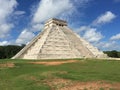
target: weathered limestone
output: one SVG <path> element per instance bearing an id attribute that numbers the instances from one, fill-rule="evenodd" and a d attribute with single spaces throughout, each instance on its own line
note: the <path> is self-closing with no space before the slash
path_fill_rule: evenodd
<path id="1" fill-rule="evenodd" d="M 67 27 L 67 22 L 62 20 L 55 19 L 51 19 L 46 22 L 43 32 L 38 35 L 26 46 L 17 54 L 12 58 L 14 59 L 18 58 L 23 59 L 58 59 L 75 58 L 102 58 L 107 57 L 103 52 L 99 51 L 96 47 L 92 46 L 89 42 L 86 41 L 82 38 Z"/>

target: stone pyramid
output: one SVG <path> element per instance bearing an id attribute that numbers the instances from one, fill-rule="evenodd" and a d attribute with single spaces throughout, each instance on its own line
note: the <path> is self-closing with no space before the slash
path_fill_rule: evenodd
<path id="1" fill-rule="evenodd" d="M 18 53 L 12 58 L 15 59 L 59 59 L 76 58 L 103 58 L 107 56 L 103 53 L 104 52 L 98 50 L 97 48 L 93 46 L 71 30 L 71 29 L 67 27 L 67 22 L 62 20 L 55 19 L 51 19 L 47 21 L 44 27 L 44 30 L 39 34 L 27 45 Z"/>

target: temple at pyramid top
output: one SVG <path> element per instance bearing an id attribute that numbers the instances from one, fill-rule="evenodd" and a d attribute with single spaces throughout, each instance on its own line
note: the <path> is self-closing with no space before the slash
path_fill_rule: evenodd
<path id="1" fill-rule="evenodd" d="M 65 26 L 67 26 L 67 22 L 63 20 L 55 19 L 57 18 L 51 18 L 53 19 L 49 19 L 45 24 L 45 26 L 52 25 Z"/>
<path id="2" fill-rule="evenodd" d="M 101 51 L 100 51 L 95 47 L 78 35 L 72 30 L 67 26 L 67 22 L 65 21 L 53 18 L 53 19 L 48 20 L 45 24 L 45 26 L 41 33 L 39 33 L 36 37 L 31 40 L 29 44 L 25 46 L 22 50 L 15 55 L 12 59 L 45 59 L 59 59 L 76 58 L 104 58 L 108 56 Z"/>

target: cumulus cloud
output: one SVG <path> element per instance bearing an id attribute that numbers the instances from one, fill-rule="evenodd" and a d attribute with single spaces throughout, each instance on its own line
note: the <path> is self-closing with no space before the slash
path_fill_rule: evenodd
<path id="1" fill-rule="evenodd" d="M 32 39 L 35 35 L 34 33 L 26 29 L 24 29 L 19 36 L 16 41 L 17 44 L 25 44 Z"/>
<path id="2" fill-rule="evenodd" d="M 0 0 L 0 38 L 5 38 L 9 33 L 9 32 L 14 25 L 12 23 L 8 23 L 10 22 L 8 21 L 15 8 L 17 4 L 16 0 Z"/>
<path id="3" fill-rule="evenodd" d="M 73 8 L 73 4 L 69 1 L 71 0 L 41 0 L 41 2 L 40 2 L 36 12 L 34 15 L 33 20 L 34 23 L 39 23 L 44 21 L 50 18 L 56 17 L 57 16 L 65 12 L 67 12 Z"/>
<path id="4" fill-rule="evenodd" d="M 0 22 L 4 22 L 7 16 L 8 16 L 13 12 L 15 7 L 16 7 L 17 3 L 16 0 L 0 0 Z"/>
<path id="5" fill-rule="evenodd" d="M 80 26 L 80 28 L 74 29 L 76 33 L 81 34 L 79 35 L 83 36 L 85 32 L 91 28 L 90 26 Z"/>
<path id="6" fill-rule="evenodd" d="M 103 37 L 103 35 L 99 32 L 98 32 L 96 28 L 89 28 L 87 27 L 85 32 L 83 36 L 83 39 L 84 37 L 87 41 L 92 42 L 96 42 L 100 41 Z"/>
<path id="7" fill-rule="evenodd" d="M 42 30 L 44 26 L 44 24 L 40 23 L 36 24 L 33 24 L 31 30 L 31 31 L 36 32 Z"/>
<path id="8" fill-rule="evenodd" d="M 27 12 L 23 11 L 15 11 L 14 14 L 17 15 L 23 15 Z"/>
<path id="9" fill-rule="evenodd" d="M 79 33 L 87 30 L 91 28 L 88 26 L 81 26 L 80 28 L 76 29 L 76 32 Z"/>
<path id="10" fill-rule="evenodd" d="M 10 45 L 10 42 L 6 41 L 2 41 L 1 43 L 0 41 L 0 46 L 9 45 Z"/>
<path id="11" fill-rule="evenodd" d="M 10 35 L 9 34 L 9 32 L 8 34 L 9 30 L 13 27 L 13 24 L 3 23 L 0 25 L 0 38 L 4 38 Z"/>
<path id="12" fill-rule="evenodd" d="M 101 32 L 98 31 L 97 28 L 94 27 L 94 28 L 90 26 L 82 26 L 78 29 L 76 29 L 76 32 L 80 34 L 81 36 L 82 37 L 88 41 L 92 43 L 94 43 L 98 42 L 104 37 Z"/>
<path id="13" fill-rule="evenodd" d="M 120 40 L 120 33 L 118 34 L 117 34 L 111 37 L 110 40 Z"/>
<path id="14" fill-rule="evenodd" d="M 118 43 L 114 41 L 108 41 L 104 42 L 101 42 L 95 43 L 95 46 L 103 50 L 103 51 L 108 50 L 120 50 L 120 48 L 119 43 Z"/>
<path id="15" fill-rule="evenodd" d="M 95 21 L 93 21 L 92 25 L 95 26 L 107 23 L 111 22 L 116 16 L 115 14 L 110 11 L 108 11 L 98 17 Z"/>

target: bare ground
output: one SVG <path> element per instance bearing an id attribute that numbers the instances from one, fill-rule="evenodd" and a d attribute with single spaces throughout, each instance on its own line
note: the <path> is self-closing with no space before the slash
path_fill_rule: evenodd
<path id="1" fill-rule="evenodd" d="M 0 68 L 4 68 L 7 67 L 11 68 L 15 66 L 15 64 L 13 63 L 0 63 Z"/>
<path id="2" fill-rule="evenodd" d="M 63 79 L 54 79 L 50 80 L 46 80 L 46 84 L 50 86 L 51 88 L 52 86 L 52 90 L 120 90 L 120 83 L 109 83 L 105 81 L 101 81 L 87 82 L 80 82 L 74 81 Z"/>
<path id="3" fill-rule="evenodd" d="M 87 81 L 85 82 L 75 81 L 67 79 L 60 78 L 56 77 L 48 78 L 44 80 L 40 81 L 35 77 L 34 76 L 30 76 L 30 77 L 25 78 L 31 80 L 32 80 L 36 82 L 36 86 L 37 85 L 39 86 L 41 83 L 46 85 L 50 86 L 51 90 L 120 90 L 120 83 L 116 82 L 99 81 Z M 43 75 L 50 74 L 48 75 L 46 76 L 51 77 L 51 75 L 49 75 L 54 72 L 45 72 L 47 73 L 43 73 Z M 64 73 L 68 73 L 66 72 L 61 72 Z"/>
<path id="4" fill-rule="evenodd" d="M 78 60 L 70 60 L 66 61 L 54 61 L 46 62 L 48 61 L 44 62 L 30 62 L 33 64 L 37 64 L 50 65 L 60 65 L 66 63 L 71 63 L 78 62 Z"/>

